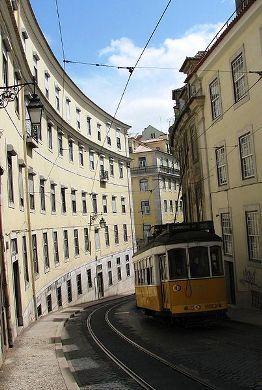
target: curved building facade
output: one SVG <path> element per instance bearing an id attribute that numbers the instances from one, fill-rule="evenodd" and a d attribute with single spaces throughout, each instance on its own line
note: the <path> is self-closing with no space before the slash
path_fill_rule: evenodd
<path id="1" fill-rule="evenodd" d="M 27 106 L 33 91 L 33 85 L 22 86 L 14 100 L 0 109 L 1 125 L 0 141 L 1 189 L 1 238 L 2 314 L 2 351 L 12 343 L 20 327 L 25 327 L 39 316 L 67 305 L 96 299 L 105 296 L 133 291 L 133 269 L 131 263 L 133 248 L 133 232 L 131 206 L 129 160 L 127 134 L 129 126 L 114 118 L 85 96 L 64 71 L 54 56 L 39 27 L 28 0 L 3 0 L 0 5 L 0 69 L 3 88 L 16 84 L 30 83 L 35 77 L 36 91 L 44 107 L 41 125 L 32 127 L 28 114 Z"/>

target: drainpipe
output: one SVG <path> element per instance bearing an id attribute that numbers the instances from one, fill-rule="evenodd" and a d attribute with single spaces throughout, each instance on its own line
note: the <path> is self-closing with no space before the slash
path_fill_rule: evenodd
<path id="1" fill-rule="evenodd" d="M 13 347 L 13 338 L 11 324 L 10 300 L 7 281 L 7 276 L 5 260 L 4 249 L 4 239 L 3 232 L 2 213 L 2 180 L 3 170 L 0 166 L 0 253 L 1 259 L 0 257 L 2 275 L 1 280 L 1 288 L 3 288 L 4 300 L 4 306 L 6 311 L 7 331 L 8 341 L 9 347 Z"/>
<path id="2" fill-rule="evenodd" d="M 39 319 L 38 318 L 37 307 L 36 294 L 35 281 L 34 268 L 33 255 L 32 236 L 31 219 L 30 212 L 29 191 L 28 174 L 27 151 L 27 133 L 25 121 L 25 108 L 24 93 L 21 94 L 22 117 L 22 121 L 23 143 L 24 158 L 25 166 L 25 188 L 26 212 L 26 216 L 28 236 L 29 248 L 30 269 L 31 273 L 32 293 L 33 302 L 34 308 L 35 320 Z"/>

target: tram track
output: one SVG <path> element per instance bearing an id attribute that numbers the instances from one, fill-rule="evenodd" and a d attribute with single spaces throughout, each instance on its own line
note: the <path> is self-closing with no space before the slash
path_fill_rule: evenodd
<path id="1" fill-rule="evenodd" d="M 103 305 L 93 310 L 87 317 L 87 328 L 93 340 L 106 355 L 120 368 L 143 388 L 146 389 L 157 390 L 162 388 L 169 389 L 204 389 L 221 390 L 214 386 L 203 379 L 191 373 L 191 372 L 172 363 L 145 348 L 141 345 L 132 340 L 115 327 L 110 318 L 114 310 L 129 300 L 125 300 L 108 308 L 112 303 Z M 168 387 L 168 385 L 162 386 L 156 376 L 158 370 L 163 373 L 162 379 L 170 383 L 172 382 L 172 387 Z M 127 361 L 127 356 L 135 359 L 135 363 L 131 360 Z M 97 322 L 102 330 L 98 330 Z M 102 315 L 103 324 L 101 324 L 101 317 Z M 142 361 L 142 369 L 140 364 Z M 174 377 L 174 382 L 171 381 Z M 129 344 L 129 350 L 127 347 Z"/>

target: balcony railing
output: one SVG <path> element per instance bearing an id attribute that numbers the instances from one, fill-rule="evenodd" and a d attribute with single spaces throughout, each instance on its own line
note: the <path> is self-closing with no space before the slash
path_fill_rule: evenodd
<path id="1" fill-rule="evenodd" d="M 164 166 L 150 165 L 152 166 L 140 167 L 135 167 L 131 168 L 131 173 L 132 175 L 141 174 L 150 174 L 163 173 L 173 175 L 179 175 L 179 169 L 177 168 L 170 167 Z"/>
<path id="2" fill-rule="evenodd" d="M 102 170 L 100 170 L 100 181 L 103 182 L 107 182 L 108 180 L 109 175 L 108 177 L 108 171 Z"/>
<path id="3" fill-rule="evenodd" d="M 26 119 L 26 124 L 25 122 L 27 137 L 27 145 L 32 148 L 36 148 L 38 147 L 39 133 L 39 127 L 37 126 L 32 126 L 31 121 L 28 119 Z"/>

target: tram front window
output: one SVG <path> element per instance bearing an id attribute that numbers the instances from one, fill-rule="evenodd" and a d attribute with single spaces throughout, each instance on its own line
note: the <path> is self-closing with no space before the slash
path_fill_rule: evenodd
<path id="1" fill-rule="evenodd" d="M 218 246 L 214 246 L 210 247 L 210 253 L 211 263 L 212 275 L 215 276 L 221 276 L 224 274 L 223 269 L 222 259 L 221 248 Z"/>
<path id="2" fill-rule="evenodd" d="M 186 249 L 182 248 L 176 248 L 178 249 L 173 249 L 168 251 L 169 271 L 170 280 L 171 279 L 186 278 L 188 277 L 187 270 Z"/>
<path id="3" fill-rule="evenodd" d="M 208 252 L 208 248 L 199 246 L 200 247 L 192 247 L 188 249 L 189 253 L 190 271 L 191 277 L 194 278 L 209 277 L 210 275 L 209 261 Z"/>

